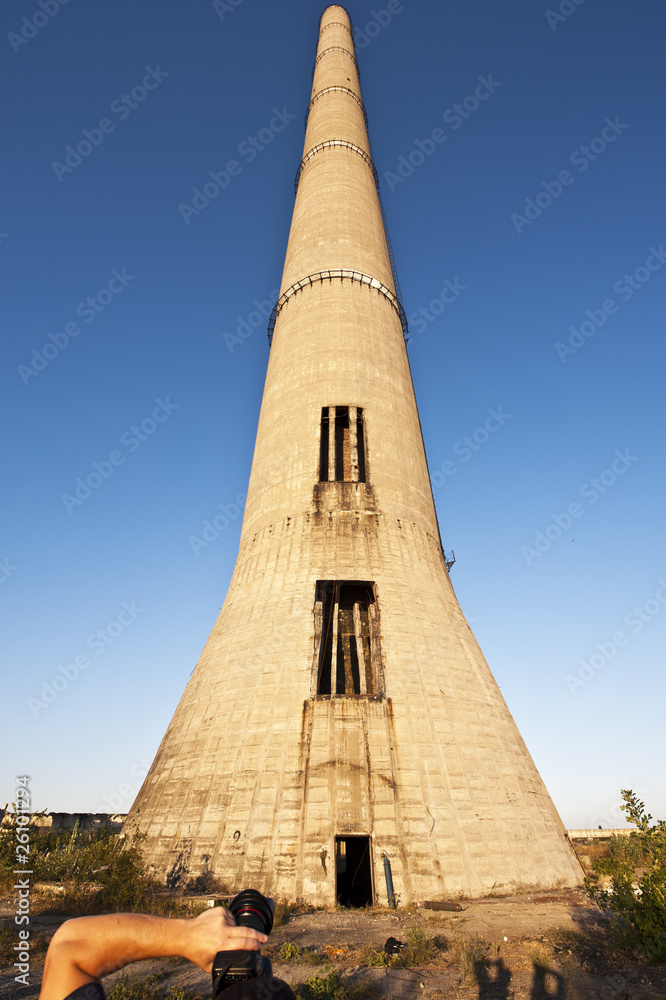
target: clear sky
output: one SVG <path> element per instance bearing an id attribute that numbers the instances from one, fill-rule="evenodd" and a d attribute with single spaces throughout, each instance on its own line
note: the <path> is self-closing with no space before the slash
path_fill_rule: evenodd
<path id="1" fill-rule="evenodd" d="M 0 598 L 3 621 L 3 761 L 0 805 L 14 798 L 14 775 L 30 774 L 36 808 L 127 811 L 223 603 L 234 564 L 267 360 L 266 317 L 280 283 L 322 3 L 255 0 L 151 4 L 12 0 L 0 11 L 3 157 L 0 247 L 3 287 L 3 479 Z M 664 817 L 666 576 L 664 536 L 664 304 L 666 225 L 663 209 L 663 6 L 642 0 L 587 0 L 441 3 L 422 0 L 349 0 L 371 136 L 411 334 L 409 351 L 444 544 L 457 555 L 451 575 L 458 597 L 567 827 L 621 826 L 620 787 L 638 790 L 653 815 Z"/>

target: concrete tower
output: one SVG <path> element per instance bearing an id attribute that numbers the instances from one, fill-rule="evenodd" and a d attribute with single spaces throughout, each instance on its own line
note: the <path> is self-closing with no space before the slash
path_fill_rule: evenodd
<path id="1" fill-rule="evenodd" d="M 442 549 L 404 338 L 405 318 L 396 290 L 368 139 L 349 17 L 341 6 L 327 7 L 321 19 L 307 129 L 279 300 L 271 320 L 272 342 L 237 561 L 225 603 L 128 818 L 145 832 L 148 857 L 163 874 L 211 870 L 233 891 L 251 885 L 275 896 L 323 902 L 385 900 L 381 854 L 391 859 L 396 892 L 404 902 L 463 892 L 474 897 L 497 887 L 571 885 L 580 881 L 580 869 L 564 837 L 560 819 L 456 600 Z"/>

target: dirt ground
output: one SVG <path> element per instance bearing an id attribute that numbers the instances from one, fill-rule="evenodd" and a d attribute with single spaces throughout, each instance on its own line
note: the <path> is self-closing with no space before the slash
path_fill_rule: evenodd
<path id="1" fill-rule="evenodd" d="M 457 998 L 461 1000 L 549 1000 L 664 1000 L 666 996 L 666 965 L 653 967 L 626 961 L 622 956 L 611 954 L 603 941 L 607 921 L 582 890 L 570 890 L 549 894 L 485 899 L 466 902 L 461 913 L 410 909 L 392 912 L 384 909 L 323 911 L 295 915 L 271 933 L 268 954 L 288 940 L 302 948 L 328 949 L 329 965 L 281 963 L 273 959 L 274 973 L 294 986 L 313 975 L 321 975 L 335 967 L 344 978 L 374 980 L 383 999 L 397 1000 Z M 432 961 L 418 968 L 368 968 L 357 952 L 365 946 L 382 949 L 388 936 L 405 942 L 409 928 L 419 926 L 449 945 Z M 164 977 L 159 987 L 166 992 L 172 986 L 186 986 L 203 997 L 210 996 L 210 977 L 183 960 L 137 963 L 132 971 L 140 979 L 159 971 Z M 44 958 L 43 952 L 33 957 L 30 987 L 16 985 L 10 965 L 0 971 L 0 998 L 37 1000 Z M 465 972 L 459 941 L 480 938 L 486 943 L 485 964 Z M 52 913 L 33 917 L 32 931 L 50 938 L 64 918 Z M 5 924 L 14 911 L 12 901 L 0 899 L 0 916 Z M 122 974 L 118 973 L 104 981 L 107 988 Z"/>

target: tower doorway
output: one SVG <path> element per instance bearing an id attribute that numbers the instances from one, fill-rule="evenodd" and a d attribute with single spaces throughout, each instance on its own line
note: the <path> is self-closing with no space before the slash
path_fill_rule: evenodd
<path id="1" fill-rule="evenodd" d="M 336 879 L 336 899 L 339 904 L 349 907 L 360 907 L 373 904 L 371 852 L 370 838 L 366 836 L 336 836 L 335 841 Z"/>

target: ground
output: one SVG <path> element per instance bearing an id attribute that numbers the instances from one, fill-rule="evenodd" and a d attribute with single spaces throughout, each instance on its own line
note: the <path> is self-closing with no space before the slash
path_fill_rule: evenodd
<path id="1" fill-rule="evenodd" d="M 393 912 L 384 909 L 296 912 L 271 934 L 268 951 L 273 956 L 274 973 L 293 985 L 336 968 L 345 979 L 375 981 L 380 997 L 398 1000 L 456 998 L 460 1000 L 546 1000 L 551 997 L 560 1000 L 661 1000 L 666 997 L 666 965 L 652 967 L 627 960 L 622 954 L 609 950 L 606 918 L 581 889 L 551 893 L 467 901 L 460 913 L 407 908 Z M 373 948 L 381 950 L 388 936 L 403 941 L 414 926 L 437 938 L 441 948 L 435 959 L 414 968 L 367 967 Z M 135 964 L 131 972 L 141 980 L 157 972 L 163 976 L 158 989 L 166 995 L 172 986 L 185 987 L 203 997 L 210 996 L 210 977 L 185 961 L 171 960 Z M 31 986 L 16 985 L 10 959 L 0 973 L 0 998 L 37 1000 L 44 958 L 44 951 L 32 957 Z M 280 962 L 275 954 L 285 941 L 326 954 L 326 964 L 314 965 L 300 961 Z M 51 912 L 36 916 L 31 929 L 48 939 L 65 917 Z M 0 917 L 5 925 L 14 912 L 14 901 L 8 896 L 0 901 Z M 122 973 L 117 973 L 104 982 L 107 992 Z M 482 954 L 486 961 L 473 966 Z"/>

